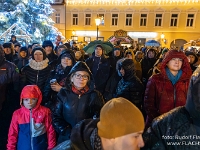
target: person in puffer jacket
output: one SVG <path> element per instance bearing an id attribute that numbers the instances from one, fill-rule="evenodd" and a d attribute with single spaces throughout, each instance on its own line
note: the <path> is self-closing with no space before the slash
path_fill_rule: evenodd
<path id="1" fill-rule="evenodd" d="M 184 106 L 186 102 L 189 80 L 192 74 L 192 70 L 191 69 L 187 58 L 185 54 L 181 51 L 173 50 L 169 50 L 166 54 L 164 59 L 163 59 L 159 74 L 153 75 L 148 81 L 145 92 L 144 97 L 144 107 L 147 115 L 146 122 L 146 128 L 147 128 L 151 125 L 152 120 L 160 115 L 165 113 L 171 110 L 176 107 L 180 106 Z"/>
<path id="2" fill-rule="evenodd" d="M 140 110 L 141 109 L 143 93 L 144 87 L 142 83 L 138 77 L 137 78 L 134 65 L 134 61 L 131 59 L 126 59 L 119 63 L 118 67 L 118 71 L 119 75 L 123 78 L 118 82 L 118 84 L 116 88 L 116 93 L 114 97 L 122 97 L 127 99 L 137 106 Z"/>
<path id="3" fill-rule="evenodd" d="M 40 104 L 42 100 L 42 94 L 40 90 L 37 85 L 27 85 L 22 90 L 20 98 L 21 108 L 15 111 L 13 114 L 12 120 L 10 126 L 8 135 L 8 139 L 7 150 L 16 150 L 14 149 L 23 150 L 51 150 L 56 144 L 56 135 L 52 125 L 51 115 L 49 109 L 40 105 Z"/>
<path id="4" fill-rule="evenodd" d="M 200 130 L 200 103 L 199 98 L 200 100 L 200 95 L 198 94 L 200 89 L 200 66 L 198 66 L 198 67 L 194 72 L 190 80 L 190 84 L 188 90 L 187 98 L 185 106 L 181 106 L 174 109 L 169 112 L 162 115 L 153 120 L 152 124 L 144 134 L 143 137 L 145 142 L 145 146 L 143 150 L 199 150 L 200 148 L 199 140 Z"/>

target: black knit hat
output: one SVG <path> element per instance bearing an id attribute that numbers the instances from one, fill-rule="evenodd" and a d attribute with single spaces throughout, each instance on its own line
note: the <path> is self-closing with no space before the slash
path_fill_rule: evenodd
<path id="1" fill-rule="evenodd" d="M 79 61 L 72 67 L 72 68 L 69 74 L 70 77 L 71 75 L 72 74 L 78 71 L 84 71 L 88 72 L 91 77 L 92 75 L 92 71 L 91 73 L 90 69 L 85 62 Z"/>
<path id="2" fill-rule="evenodd" d="M 10 42 L 5 43 L 3 44 L 3 48 L 11 48 L 12 50 L 12 43 Z"/>
<path id="3" fill-rule="evenodd" d="M 103 49 L 102 45 L 99 44 L 95 46 L 95 50 L 98 46 L 99 47 L 103 50 Z"/>
<path id="4" fill-rule="evenodd" d="M 75 57 L 75 56 L 74 52 L 72 50 L 64 49 L 61 53 L 59 57 L 58 56 L 58 60 L 60 63 L 63 56 L 70 58 L 72 61 L 73 66 L 76 62 Z"/>
<path id="5" fill-rule="evenodd" d="M 43 42 L 42 47 L 44 48 L 48 46 L 52 47 L 52 49 L 54 49 L 54 45 L 53 44 L 50 40 L 47 40 Z"/>
<path id="6" fill-rule="evenodd" d="M 192 55 L 196 58 L 195 59 L 193 63 L 194 64 L 198 61 L 198 57 L 195 53 L 190 51 L 186 51 L 185 54 L 187 56 Z"/>
<path id="7" fill-rule="evenodd" d="M 18 42 L 17 41 L 14 45 L 14 47 L 18 46 L 21 47 L 21 44 Z"/>
<path id="8" fill-rule="evenodd" d="M 40 51 L 43 53 L 43 60 L 47 59 L 46 58 L 46 54 L 43 48 L 38 46 L 34 47 L 34 48 L 31 53 L 32 59 L 34 59 L 34 55 L 35 51 L 39 50 Z"/>
<path id="9" fill-rule="evenodd" d="M 20 52 L 23 51 L 25 51 L 27 54 L 28 50 L 26 46 L 20 48 Z"/>

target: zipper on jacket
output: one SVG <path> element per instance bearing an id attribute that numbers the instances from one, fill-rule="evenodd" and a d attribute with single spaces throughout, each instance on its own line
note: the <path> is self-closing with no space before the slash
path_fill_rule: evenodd
<path id="1" fill-rule="evenodd" d="M 32 131 L 32 123 L 33 125 L 32 121 L 33 123 L 32 116 L 32 108 L 30 111 L 30 130 L 31 144 L 31 149 L 33 150 L 33 144 Z"/>
<path id="2" fill-rule="evenodd" d="M 36 86 L 38 82 L 38 80 L 39 70 L 38 69 L 36 81 Z"/>

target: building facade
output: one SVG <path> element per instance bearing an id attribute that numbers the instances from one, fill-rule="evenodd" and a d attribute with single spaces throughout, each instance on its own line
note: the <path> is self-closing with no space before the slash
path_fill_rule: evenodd
<path id="1" fill-rule="evenodd" d="M 149 1 L 148 3 L 143 1 L 143 3 L 135 3 L 133 1 L 124 0 L 124 2 L 110 0 L 110 2 L 103 3 L 102 0 L 95 0 L 91 1 L 85 0 L 65 0 L 67 1 L 59 0 L 55 0 L 55 3 L 52 5 L 55 10 L 54 16 L 51 18 L 56 22 L 55 26 L 60 30 L 67 39 L 72 39 L 79 42 L 92 41 L 97 39 L 97 27 L 95 21 L 97 17 L 101 20 L 100 24 L 98 27 L 98 39 L 106 41 L 113 35 L 115 31 L 120 29 L 126 31 L 129 36 L 135 41 L 142 45 L 147 41 L 153 39 L 159 41 L 163 47 L 178 46 L 182 45 L 187 42 L 200 38 L 200 26 L 199 28 L 200 20 L 197 18 L 200 18 L 200 1 L 186 3 L 188 2 L 184 0 L 176 0 L 172 3 L 168 3 L 167 0 L 159 0 L 164 3 L 157 4 L 157 1 L 153 0 Z"/>

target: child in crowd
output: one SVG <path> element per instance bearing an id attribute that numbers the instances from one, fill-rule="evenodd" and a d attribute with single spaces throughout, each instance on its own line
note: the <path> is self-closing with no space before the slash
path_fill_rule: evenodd
<path id="1" fill-rule="evenodd" d="M 7 150 L 12 150 L 16 149 L 21 150 L 49 150 L 53 148 L 56 144 L 56 136 L 55 132 L 51 123 L 51 119 L 50 110 L 47 108 L 40 105 L 40 104 L 42 100 L 42 95 L 40 90 L 37 85 L 28 85 L 23 88 L 23 89 L 21 93 L 20 100 L 21 108 L 17 110 L 13 113 L 13 115 L 9 130 L 8 139 Z"/>

